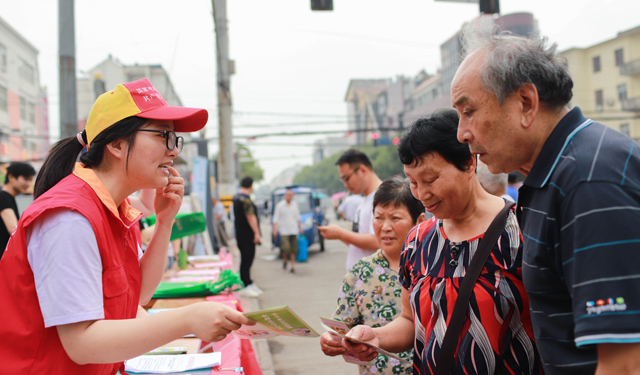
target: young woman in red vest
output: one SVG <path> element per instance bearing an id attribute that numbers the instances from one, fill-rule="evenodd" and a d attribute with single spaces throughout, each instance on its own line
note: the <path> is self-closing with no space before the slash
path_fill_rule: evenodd
<path id="1" fill-rule="evenodd" d="M 98 98 L 92 109 L 83 132 L 59 142 L 52 148 L 37 177 L 34 193 L 36 200 L 23 214 L 0 263 L 0 336 L 4 344 L 0 354 L 0 374 L 115 374 L 119 368 L 123 374 L 123 360 L 137 356 L 191 332 L 206 341 L 219 341 L 232 330 L 254 322 L 234 310 L 214 302 L 205 302 L 134 320 L 138 304 L 146 304 L 151 298 L 163 274 L 173 219 L 180 207 L 184 190 L 183 180 L 171 164 L 181 150 L 183 140 L 174 133 L 198 131 L 207 123 L 206 110 L 168 106 L 147 79 L 134 82 L 122 84 Z M 157 217 L 156 230 L 143 256 L 133 232 L 140 214 L 127 203 L 126 199 L 134 190 L 156 188 L 154 206 Z M 76 165 L 77 156 L 85 146 L 87 150 Z"/>

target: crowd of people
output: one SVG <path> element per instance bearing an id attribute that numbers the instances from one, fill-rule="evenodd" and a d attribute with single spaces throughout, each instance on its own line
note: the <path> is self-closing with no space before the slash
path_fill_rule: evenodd
<path id="1" fill-rule="evenodd" d="M 573 85 L 566 62 L 544 38 L 506 35 L 472 22 L 463 30 L 465 56 L 450 87 L 453 109 L 441 109 L 414 122 L 402 136 L 397 149 L 406 176 L 380 180 L 366 154 L 351 148 L 335 162 L 342 182 L 354 198 L 340 212 L 353 223 L 350 231 L 335 225 L 318 226 L 324 239 L 341 241 L 348 246 L 346 269 L 333 316 L 351 328 L 344 340 L 325 332 L 319 346 L 327 356 L 350 355 L 360 360 L 359 374 L 628 374 L 640 370 L 640 283 L 635 261 L 640 241 L 636 225 L 640 223 L 640 148 L 631 138 L 583 116 L 579 108 L 569 108 Z M 1 238 L 6 244 L 0 264 L 0 336 L 10 344 L 0 354 L 6 372 L 15 373 L 37 372 L 115 374 L 124 361 L 190 332 L 208 341 L 217 341 L 242 324 L 255 323 L 235 310 L 207 301 L 156 315 L 136 318 L 137 306 L 148 301 L 159 282 L 167 262 L 171 225 L 183 198 L 184 182 L 172 164 L 182 147 L 182 138 L 175 133 L 201 130 L 208 118 L 205 110 L 168 106 L 146 79 L 121 85 L 97 98 L 83 132 L 56 143 L 36 177 L 33 202 L 19 217 L 14 196 L 26 191 L 36 171 L 21 162 L 10 165 L 0 198 Z M 263 293 L 249 274 L 257 246 L 262 241 L 257 210 L 251 199 L 253 179 L 246 177 L 232 203 L 244 296 L 256 297 Z M 283 269 L 294 273 L 298 234 L 303 232 L 299 209 L 290 190 L 275 208 L 273 234 L 281 239 Z M 141 213 L 128 198 L 135 191 L 146 190 L 152 193 L 157 222 L 144 253 L 140 251 L 135 225 Z M 514 171 L 526 176 L 518 191 Z M 402 362 L 379 352 L 400 353 Z M 225 216 L 218 205 L 213 215 Z"/>

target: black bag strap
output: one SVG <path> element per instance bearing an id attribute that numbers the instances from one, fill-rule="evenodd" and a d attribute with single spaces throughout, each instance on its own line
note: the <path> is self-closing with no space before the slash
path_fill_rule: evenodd
<path id="1" fill-rule="evenodd" d="M 435 375 L 450 375 L 454 356 L 458 343 L 461 330 L 466 317 L 469 301 L 475 284 L 494 246 L 502 232 L 506 223 L 509 211 L 515 206 L 515 202 L 506 202 L 505 206 L 494 219 L 485 233 L 473 257 L 470 262 L 462 281 L 458 292 L 458 296 L 437 358 Z"/>

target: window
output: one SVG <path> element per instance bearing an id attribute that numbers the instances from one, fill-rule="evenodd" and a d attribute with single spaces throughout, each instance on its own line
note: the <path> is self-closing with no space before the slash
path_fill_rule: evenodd
<path id="1" fill-rule="evenodd" d="M 4 72 L 6 71 L 7 63 L 7 51 L 5 46 L 1 44 L 0 45 L 0 72 Z"/>
<path id="2" fill-rule="evenodd" d="M 618 98 L 621 103 L 627 99 L 627 89 L 626 84 L 622 84 L 617 86 Z"/>
<path id="3" fill-rule="evenodd" d="M 35 103 L 31 102 L 27 102 L 27 113 L 28 121 L 34 124 L 35 124 Z"/>
<path id="4" fill-rule="evenodd" d="M 0 110 L 7 111 L 8 111 L 8 93 L 6 88 L 1 86 L 0 87 Z"/>
<path id="5" fill-rule="evenodd" d="M 620 132 L 628 136 L 630 136 L 630 125 L 627 123 L 620 125 Z"/>
<path id="6" fill-rule="evenodd" d="M 33 84 L 34 82 L 35 75 L 34 74 L 34 68 L 24 60 L 20 59 L 20 65 L 18 70 L 20 78 L 26 82 Z"/>
<path id="7" fill-rule="evenodd" d="M 20 118 L 23 120 L 27 120 L 27 111 L 26 100 L 24 97 L 20 97 Z"/>
<path id="8" fill-rule="evenodd" d="M 594 72 L 598 72 L 601 70 L 600 57 L 601 56 L 597 56 L 593 58 L 593 70 Z"/>
<path id="9" fill-rule="evenodd" d="M 603 109 L 603 92 L 602 90 L 598 90 L 595 92 L 596 104 L 596 111 L 602 111 Z"/>
<path id="10" fill-rule="evenodd" d="M 619 66 L 624 64 L 623 49 L 618 49 L 617 51 L 616 49 L 614 53 L 615 57 L 615 65 L 618 66 Z"/>

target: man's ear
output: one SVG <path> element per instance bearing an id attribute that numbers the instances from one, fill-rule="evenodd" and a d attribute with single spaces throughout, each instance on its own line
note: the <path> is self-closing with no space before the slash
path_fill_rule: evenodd
<path id="1" fill-rule="evenodd" d="M 539 110 L 540 103 L 538 93 L 536 86 L 530 83 L 526 83 L 519 88 L 517 92 L 517 98 L 520 102 L 522 106 L 521 121 L 521 126 L 524 128 L 528 128 L 532 125 L 536 118 L 537 114 Z"/>

